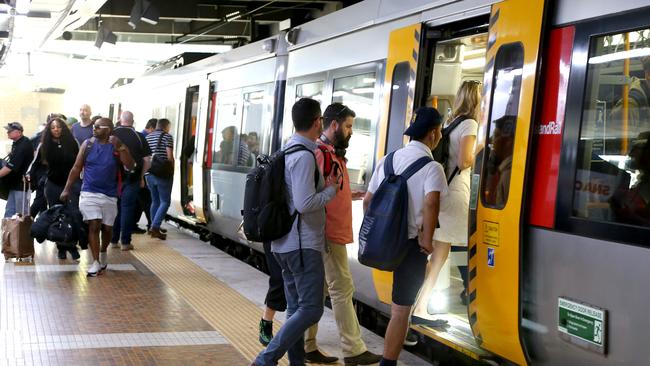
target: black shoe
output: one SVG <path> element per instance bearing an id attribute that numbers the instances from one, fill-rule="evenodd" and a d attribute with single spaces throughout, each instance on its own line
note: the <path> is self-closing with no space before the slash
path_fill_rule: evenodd
<path id="1" fill-rule="evenodd" d="M 353 357 L 344 357 L 345 366 L 349 366 L 366 365 L 374 364 L 380 362 L 382 356 L 366 351 L 361 354 Z"/>
<path id="2" fill-rule="evenodd" d="M 409 329 L 407 334 L 403 343 L 404 346 L 414 346 L 418 343 L 419 339 L 416 333 L 415 333 L 410 329 Z"/>
<path id="3" fill-rule="evenodd" d="M 162 233 L 167 233 L 167 229 L 161 228 L 159 228 L 159 231 Z"/>
<path id="4" fill-rule="evenodd" d="M 58 251 L 57 258 L 61 260 L 65 260 L 67 256 L 66 251 L 65 249 L 59 249 Z"/>
<path id="5" fill-rule="evenodd" d="M 147 233 L 147 230 L 143 229 L 136 225 L 137 226 L 133 229 L 133 233 L 136 234 L 143 234 Z"/>
<path id="6" fill-rule="evenodd" d="M 314 350 L 316 351 L 309 352 L 305 354 L 305 361 L 308 363 L 314 363 L 327 364 L 334 363 L 338 361 L 338 358 L 336 357 L 331 356 L 327 356 L 322 353 L 318 350 Z"/>
<path id="7" fill-rule="evenodd" d="M 466 306 L 468 305 L 468 298 L 466 290 L 464 290 L 459 294 L 460 300 L 461 298 L 461 303 Z"/>
<path id="8" fill-rule="evenodd" d="M 75 249 L 71 249 L 70 252 L 71 256 L 74 261 L 79 261 L 80 257 L 80 255 L 77 248 L 73 248 Z"/>
<path id="9" fill-rule="evenodd" d="M 268 345 L 271 341 L 273 338 L 272 328 L 273 322 L 262 319 L 261 318 L 259 325 L 259 342 L 264 346 L 268 346 Z"/>

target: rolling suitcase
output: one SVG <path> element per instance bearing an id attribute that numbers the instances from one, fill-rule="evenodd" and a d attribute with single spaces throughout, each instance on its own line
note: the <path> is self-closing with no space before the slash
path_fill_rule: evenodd
<path id="1" fill-rule="evenodd" d="M 13 258 L 30 261 L 33 259 L 34 251 L 33 239 L 31 236 L 32 217 L 25 213 L 25 202 L 27 199 L 27 190 L 25 186 L 23 197 L 22 209 L 22 215 L 15 215 L 10 218 L 6 218 L 2 220 L 2 252 L 6 260 Z"/>

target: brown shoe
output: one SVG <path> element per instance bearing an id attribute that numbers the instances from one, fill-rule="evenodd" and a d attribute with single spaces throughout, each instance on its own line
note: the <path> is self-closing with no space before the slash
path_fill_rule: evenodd
<path id="1" fill-rule="evenodd" d="M 166 240 L 166 234 L 162 233 L 159 229 L 151 229 L 150 232 L 150 236 L 153 238 L 157 238 L 162 240 Z"/>

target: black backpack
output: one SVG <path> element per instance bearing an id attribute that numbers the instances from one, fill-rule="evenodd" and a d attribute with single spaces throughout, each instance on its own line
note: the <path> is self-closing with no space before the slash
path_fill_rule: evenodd
<path id="1" fill-rule="evenodd" d="M 458 116 L 452 123 L 442 130 L 442 137 L 440 141 L 436 147 L 432 152 L 435 161 L 439 162 L 443 167 L 446 175 L 449 162 L 450 136 L 454 129 L 458 127 L 461 123 L 468 118 L 464 116 Z M 459 169 L 457 165 L 451 175 L 447 177 L 447 183 L 450 184 L 455 175 L 459 173 Z"/>
<path id="2" fill-rule="evenodd" d="M 242 211 L 244 232 L 248 240 L 260 242 L 269 242 L 283 237 L 289 233 L 298 212 L 290 213 L 287 198 L 287 192 L 285 178 L 285 156 L 298 151 L 309 151 L 313 156 L 313 152 L 303 145 L 295 145 L 283 150 L 278 151 L 271 156 L 261 155 L 257 158 L 258 166 L 247 175 L 244 197 L 244 207 Z M 315 174 L 315 185 L 317 186 L 320 173 L 316 165 Z"/>
<path id="3" fill-rule="evenodd" d="M 361 264 L 385 271 L 392 271 L 396 269 L 408 252 L 409 241 L 408 234 L 408 188 L 407 183 L 408 179 L 433 160 L 428 157 L 423 157 L 415 161 L 400 174 L 395 174 L 393 167 L 394 152 L 387 155 L 384 164 L 384 173 L 385 177 L 373 196 L 368 209 L 364 216 L 359 233 L 359 242 L 358 259 Z"/>

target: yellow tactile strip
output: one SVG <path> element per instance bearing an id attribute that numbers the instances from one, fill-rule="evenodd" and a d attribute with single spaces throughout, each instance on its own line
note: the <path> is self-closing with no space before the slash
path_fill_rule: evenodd
<path id="1" fill-rule="evenodd" d="M 253 360 L 263 348 L 258 340 L 258 323 L 262 312 L 257 306 L 237 292 L 202 269 L 197 265 L 176 251 L 158 241 L 154 243 L 150 240 L 139 240 L 135 243 L 136 249 L 131 253 L 145 265 L 166 284 L 172 288 L 210 324 L 226 338 L 246 359 Z M 279 328 L 279 322 L 275 321 L 275 333 Z M 283 359 L 280 364 L 284 365 L 289 364 Z"/>

